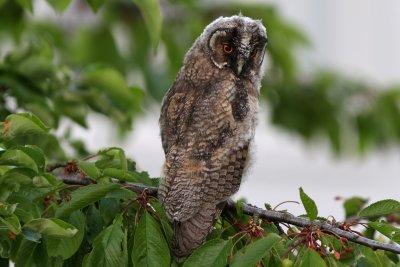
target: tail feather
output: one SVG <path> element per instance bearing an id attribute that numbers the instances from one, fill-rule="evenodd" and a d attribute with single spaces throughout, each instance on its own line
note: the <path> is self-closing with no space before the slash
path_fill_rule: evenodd
<path id="1" fill-rule="evenodd" d="M 212 231 L 214 223 L 217 217 L 220 213 L 220 209 L 214 206 L 200 208 L 199 212 L 189 219 L 181 222 L 175 221 L 173 225 L 174 229 L 173 248 L 173 252 L 177 258 L 184 258 L 191 254 L 191 252 L 201 245 L 205 240 L 208 234 Z"/>

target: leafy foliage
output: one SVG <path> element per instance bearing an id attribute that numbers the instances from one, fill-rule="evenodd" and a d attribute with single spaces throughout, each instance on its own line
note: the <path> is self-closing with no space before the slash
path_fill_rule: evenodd
<path id="1" fill-rule="evenodd" d="M 88 114 L 95 112 L 106 116 L 124 131 L 130 128 L 135 117 L 140 114 L 142 105 L 159 100 L 179 69 L 184 52 L 206 24 L 217 15 L 238 13 L 240 9 L 245 15 L 260 18 L 267 22 L 271 42 L 269 46 L 270 74 L 264 84 L 264 98 L 270 104 L 273 123 L 295 132 L 308 139 L 321 134 L 328 137 L 335 151 L 340 151 L 349 129 L 357 134 L 360 151 L 398 141 L 400 136 L 398 99 L 400 95 L 396 88 L 371 96 L 365 85 L 353 83 L 331 74 L 318 75 L 309 81 L 300 81 L 294 54 L 296 48 L 308 44 L 307 40 L 299 30 L 283 20 L 274 7 L 261 5 L 223 4 L 217 7 L 190 1 L 176 1 L 164 3 L 169 10 L 162 19 L 159 1 L 48 0 L 49 5 L 59 13 L 74 11 L 84 16 L 95 12 L 96 23 L 90 26 L 68 27 L 61 23 L 37 20 L 31 17 L 35 10 L 32 0 L 0 0 L 0 44 L 12 44 L 6 49 L 0 49 L 0 266 L 7 266 L 9 260 L 20 266 L 266 266 L 399 266 L 399 258 L 395 254 L 372 249 L 322 231 L 317 227 L 296 227 L 284 224 L 285 234 L 276 224 L 243 213 L 243 202 L 238 202 L 235 214 L 223 213 L 216 223 L 208 241 L 182 262 L 178 263 L 171 253 L 172 227 L 160 203 L 146 191 L 138 192 L 131 185 L 158 186 L 158 178 L 150 178 L 147 173 L 138 171 L 133 160 L 127 159 L 122 149 L 113 147 L 90 153 L 80 141 L 71 139 L 67 130 L 61 134 L 59 127 L 66 118 L 86 128 Z M 318 216 L 317 204 L 300 188 L 300 198 L 310 219 L 329 222 L 344 230 L 355 232 L 361 224 L 365 227 L 364 235 L 373 238 L 379 232 L 391 241 L 399 243 L 400 209 L 396 200 L 383 200 L 364 208 L 367 200 L 360 198 L 345 199 L 344 205 L 347 221 L 342 223 Z M 366 110 L 348 111 L 343 104 L 367 96 L 371 102 Z M 156 46 L 164 48 L 165 67 L 158 67 L 155 52 Z M 125 37 L 125 46 L 119 42 L 116 31 L 121 31 Z M 143 84 L 130 81 L 132 76 L 143 77 Z M 170 16 L 178 10 L 182 16 Z"/>
<path id="2" fill-rule="evenodd" d="M 134 163 L 126 158 L 123 150 L 116 148 L 104 149 L 93 155 L 82 160 L 53 165 L 46 164 L 48 157 L 38 147 L 21 144 L 9 145 L 6 141 L 7 136 L 3 132 L 0 160 L 0 233 L 0 257 L 11 259 L 18 266 L 40 266 L 44 265 L 57 266 L 73 264 L 88 266 L 169 266 L 176 263 L 170 252 L 172 231 L 170 224 L 157 200 L 150 196 L 144 191 L 138 195 L 131 191 L 127 181 L 153 186 L 157 184 L 157 179 L 151 179 L 143 173 L 136 171 Z M 293 263 L 297 266 L 325 266 L 332 263 L 339 264 L 347 264 L 360 261 L 373 262 L 383 260 L 393 267 L 399 258 L 379 254 L 317 229 L 305 227 L 301 229 L 288 226 L 287 235 L 279 235 L 276 227 L 270 222 L 249 216 L 240 211 L 240 201 L 237 215 L 228 214 L 221 217 L 210 235 L 210 240 L 198 249 L 184 262 L 182 266 L 254 266 L 262 262 L 267 266 Z M 360 217 L 351 225 L 344 223 L 340 226 L 345 230 L 352 231 L 350 227 L 361 223 L 368 226 L 368 230 L 376 230 L 395 242 L 399 242 L 399 228 L 384 215 L 398 214 L 398 202 L 393 200 L 382 200 L 359 211 Z M 300 196 L 310 219 L 316 220 L 318 215 L 316 203 L 300 188 Z M 23 115 L 30 121 L 23 127 L 24 131 L 15 131 L 16 141 L 20 135 L 25 136 L 42 123 L 37 117 Z M 67 185 L 61 181 L 67 181 L 73 184 Z M 363 218 L 373 218 L 374 220 L 367 221 Z M 317 220 L 327 220 L 319 216 Z M 386 220 L 375 221 L 381 218 Z"/>
<path id="3" fill-rule="evenodd" d="M 397 144 L 400 140 L 399 107 L 400 89 L 395 86 L 380 91 L 365 83 L 357 82 L 323 70 L 307 77 L 299 70 L 295 54 L 297 50 L 308 46 L 309 42 L 300 30 L 284 20 L 273 6 L 261 4 L 222 3 L 218 5 L 212 5 L 198 1 L 167 1 L 162 7 L 169 12 L 162 12 L 159 1 L 121 0 L 78 0 L 46 1 L 58 12 L 73 13 L 82 18 L 95 15 L 94 25 L 60 23 L 32 18 L 32 1 L 19 1 L 3 0 L 0 9 L 0 33 L 5 48 L 0 50 L 0 119 L 3 120 L 14 111 L 9 99 L 14 99 L 18 106 L 36 115 L 48 125 L 54 128 L 59 127 L 61 116 L 66 116 L 83 127 L 87 127 L 86 116 L 93 111 L 107 116 L 123 130 L 129 130 L 133 120 L 141 111 L 141 105 L 160 100 L 172 82 L 190 45 L 212 19 L 221 15 L 231 15 L 241 12 L 245 15 L 261 19 L 266 23 L 269 39 L 267 58 L 268 63 L 267 76 L 263 82 L 262 98 L 267 102 L 273 124 L 295 133 L 307 140 L 326 138 L 330 143 L 333 151 L 337 153 L 358 151 L 364 153 L 371 149 Z M 77 143 L 66 138 L 72 147 L 79 150 Z M 52 145 L 58 141 L 53 139 Z"/>

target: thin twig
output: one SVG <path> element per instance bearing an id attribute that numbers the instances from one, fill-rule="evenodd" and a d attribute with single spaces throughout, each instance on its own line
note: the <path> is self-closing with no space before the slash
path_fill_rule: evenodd
<path id="1" fill-rule="evenodd" d="M 297 201 L 292 201 L 288 200 L 290 201 L 284 201 L 278 204 L 273 208 L 272 209 L 272 210 L 276 210 L 277 208 L 278 207 L 282 205 L 288 203 L 290 203 L 301 204 Z"/>
<path id="2" fill-rule="evenodd" d="M 283 212 L 271 210 L 266 210 L 247 204 L 243 204 L 243 212 L 249 216 L 257 215 L 261 218 L 274 222 L 281 223 L 285 223 L 301 227 L 311 227 L 311 226 L 320 228 L 324 232 L 347 239 L 349 241 L 367 246 L 374 249 L 379 249 L 389 251 L 400 255 L 400 246 L 396 244 L 382 243 L 359 235 L 350 231 L 343 230 L 327 222 L 317 221 L 311 221 L 307 219 L 295 216 L 287 212 Z M 122 186 L 137 193 L 140 193 L 146 190 L 149 196 L 157 197 L 157 188 L 155 187 L 147 186 L 139 184 L 127 183 L 121 183 Z M 224 208 L 229 211 L 236 212 L 236 206 L 234 200 L 228 200 Z M 64 176 L 59 178 L 68 184 L 78 183 L 76 179 L 70 179 L 70 176 Z M 86 182 L 91 183 L 90 179 L 79 179 L 81 184 Z"/>

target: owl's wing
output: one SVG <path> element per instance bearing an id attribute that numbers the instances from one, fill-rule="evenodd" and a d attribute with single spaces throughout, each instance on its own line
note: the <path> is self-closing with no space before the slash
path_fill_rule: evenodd
<path id="1" fill-rule="evenodd" d="M 159 122 L 160 124 L 162 144 L 166 158 L 164 168 L 164 178 L 161 180 L 158 192 L 159 199 L 163 202 L 167 213 L 170 217 L 179 220 L 174 214 L 179 210 L 181 215 L 186 214 L 187 216 L 190 210 L 196 212 L 201 193 L 199 191 L 201 186 L 194 182 L 195 175 L 198 181 L 202 181 L 204 174 L 202 171 L 196 174 L 190 173 L 190 169 L 194 169 L 188 166 L 190 159 L 190 153 L 184 147 L 187 142 L 187 131 L 193 115 L 193 111 L 199 96 L 198 92 L 187 82 L 183 80 L 177 80 L 174 84 L 168 91 L 163 100 Z M 185 208 L 181 207 L 185 204 Z"/>
<path id="2" fill-rule="evenodd" d="M 187 128 L 187 122 L 191 114 L 191 111 L 198 96 L 198 94 L 190 84 L 184 81 L 177 81 L 168 91 L 163 100 L 159 121 L 161 132 L 162 145 L 165 154 L 167 155 L 172 145 L 178 143 L 179 137 L 183 135 Z"/>

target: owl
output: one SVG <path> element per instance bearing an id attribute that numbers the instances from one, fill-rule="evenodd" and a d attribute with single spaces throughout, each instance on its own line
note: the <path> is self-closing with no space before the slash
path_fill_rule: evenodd
<path id="1" fill-rule="evenodd" d="M 206 237 L 213 228 L 213 224 L 221 212 L 224 202 L 239 189 L 243 173 L 248 163 L 249 150 L 254 136 L 257 117 L 259 92 L 262 75 L 262 66 L 267 40 L 266 30 L 260 21 L 239 15 L 228 17 L 220 17 L 207 26 L 187 53 L 182 66 L 173 84 L 164 97 L 159 122 L 163 149 L 165 153 L 164 175 L 159 187 L 158 195 L 174 228 L 173 252 L 177 258 L 184 258 L 204 242 Z"/>

